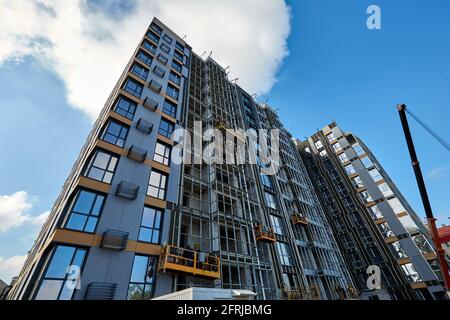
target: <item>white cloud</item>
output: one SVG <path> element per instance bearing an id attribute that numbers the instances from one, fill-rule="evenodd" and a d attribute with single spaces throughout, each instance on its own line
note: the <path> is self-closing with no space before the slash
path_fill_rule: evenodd
<path id="1" fill-rule="evenodd" d="M 85 11 L 86 0 L 14 0 L 0 0 L 0 64 L 9 59 L 19 60 L 26 55 L 37 57 L 43 64 L 57 73 L 65 83 L 69 101 L 73 106 L 87 112 L 93 119 L 97 115 L 153 16 L 157 16 L 167 25 L 182 36 L 186 34 L 186 39 L 197 53 L 213 50 L 213 58 L 225 66 L 231 66 L 231 76 L 240 78 L 239 83 L 250 92 L 265 93 L 272 87 L 276 80 L 276 73 L 283 59 L 287 54 L 286 41 L 290 27 L 290 15 L 288 6 L 281 0 L 190 0 L 136 0 L 136 10 L 123 19 L 113 18 L 97 10 Z"/>
<path id="2" fill-rule="evenodd" d="M 445 166 L 441 166 L 431 169 L 428 173 L 427 171 L 426 176 L 429 180 L 434 181 L 440 180 L 441 178 L 445 177 L 445 176 L 447 169 Z"/>
<path id="3" fill-rule="evenodd" d="M 37 216 L 29 216 L 27 213 L 32 207 L 36 199 L 32 197 L 29 197 L 28 193 L 24 191 L 19 191 L 9 195 L 0 195 L 0 234 L 5 233 L 10 230 L 18 227 L 26 223 L 31 223 L 40 227 L 48 216 L 49 212 L 45 212 Z"/>
<path id="4" fill-rule="evenodd" d="M 2 280 L 9 284 L 12 278 L 13 277 L 19 275 L 20 271 L 24 264 L 27 257 L 26 255 L 22 256 L 13 256 L 7 259 L 4 258 L 0 256 L 0 273 L 2 277 Z"/>

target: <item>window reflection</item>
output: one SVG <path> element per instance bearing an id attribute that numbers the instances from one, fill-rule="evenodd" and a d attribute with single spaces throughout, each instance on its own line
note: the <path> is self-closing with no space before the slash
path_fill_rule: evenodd
<path id="1" fill-rule="evenodd" d="M 38 300 L 71 300 L 76 286 L 73 284 L 73 274 L 68 274 L 69 266 L 75 266 L 81 269 L 86 253 L 86 249 L 68 246 L 58 245 L 52 251 L 43 278 L 38 281 L 39 286 L 36 292 L 35 299 Z"/>

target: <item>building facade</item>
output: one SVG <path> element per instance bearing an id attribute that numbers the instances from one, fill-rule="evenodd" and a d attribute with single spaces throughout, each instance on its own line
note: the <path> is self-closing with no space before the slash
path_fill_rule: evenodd
<path id="1" fill-rule="evenodd" d="M 445 252 L 445 257 L 447 261 L 449 264 L 450 266 L 450 226 L 443 226 L 437 229 L 442 243 L 442 246 Z"/>
<path id="2" fill-rule="evenodd" d="M 101 112 L 35 243 L 9 295 L 9 299 L 149 299 L 191 287 L 245 289 L 256 293 L 256 299 L 341 299 L 346 297 L 355 285 L 304 165 L 290 134 L 285 130 L 271 106 L 256 103 L 252 97 L 228 78 L 226 70 L 210 57 L 205 60 L 195 54 L 184 40 L 155 18 L 144 35 Z M 237 146 L 240 140 L 250 140 L 236 135 L 236 129 L 249 130 L 278 128 L 280 139 L 279 146 L 270 145 L 271 150 L 279 150 L 279 169 L 272 175 L 260 174 L 266 165 L 258 156 L 256 163 L 223 163 L 223 155 L 211 153 L 217 161 L 209 163 L 202 161 L 203 148 L 210 142 L 204 138 L 206 131 L 221 132 L 224 137 L 231 134 Z M 201 149 L 182 153 L 185 162 L 173 161 L 180 145 L 188 141 Z M 176 136 L 177 129 L 184 129 L 182 136 Z"/>
<path id="3" fill-rule="evenodd" d="M 392 299 L 440 299 L 443 295 L 443 288 L 441 284 L 441 274 L 438 261 L 430 234 L 421 221 L 367 146 L 356 136 L 351 133 L 345 133 L 333 122 L 303 142 L 297 141 L 297 147 L 308 168 L 309 173 L 319 194 L 328 219 L 331 225 L 354 281 L 361 292 L 371 293 L 367 286 L 367 267 L 375 265 L 380 268 L 382 290 L 386 291 Z"/>

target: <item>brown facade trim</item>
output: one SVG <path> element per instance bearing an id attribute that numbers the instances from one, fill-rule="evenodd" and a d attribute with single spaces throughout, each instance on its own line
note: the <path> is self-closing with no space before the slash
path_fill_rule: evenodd
<path id="1" fill-rule="evenodd" d="M 395 242 L 399 240 L 397 237 L 398 236 L 394 236 L 386 238 L 385 237 L 385 241 L 387 244 Z"/>
<path id="2" fill-rule="evenodd" d="M 170 174 L 170 167 L 164 165 L 153 160 L 147 159 L 145 162 L 145 163 L 153 168 L 154 168 L 167 174 Z"/>
<path id="3" fill-rule="evenodd" d="M 117 146 L 102 140 L 97 140 L 96 142 L 96 146 L 121 156 L 127 156 L 127 150 L 123 148 Z"/>
<path id="4" fill-rule="evenodd" d="M 426 284 L 424 282 L 421 282 L 417 283 L 413 283 L 409 284 L 411 285 L 411 288 L 416 289 L 418 289 L 427 288 Z"/>
<path id="5" fill-rule="evenodd" d="M 99 234 L 91 234 L 83 232 L 71 230 L 61 229 L 56 229 L 56 230 L 51 237 L 49 242 L 73 245 L 91 247 L 100 247 L 102 241 L 103 235 Z M 159 255 L 161 250 L 161 246 L 156 244 L 145 243 L 134 240 L 129 240 L 125 249 L 125 251 L 132 252 L 149 255 Z"/>
<path id="6" fill-rule="evenodd" d="M 157 137 L 158 141 L 159 139 L 160 141 L 170 145 L 172 145 L 175 143 L 172 140 L 166 137 L 161 135 L 162 134 L 158 134 Z"/>
<path id="7" fill-rule="evenodd" d="M 120 89 L 119 92 L 119 94 L 131 100 L 136 103 L 136 104 L 141 105 L 143 104 L 143 100 L 136 97 L 127 92 L 122 89 Z"/>
<path id="8" fill-rule="evenodd" d="M 159 109 L 157 109 L 156 112 L 157 113 L 161 115 L 161 117 L 162 117 L 171 122 L 174 124 L 175 124 L 177 120 L 171 116 L 168 115 Z"/>
<path id="9" fill-rule="evenodd" d="M 399 212 L 401 213 L 396 214 L 398 218 L 408 215 L 409 214 L 405 211 L 403 212 Z"/>
<path id="10" fill-rule="evenodd" d="M 109 113 L 109 117 L 119 121 L 131 127 L 133 122 L 127 118 L 123 116 L 112 110 Z"/>
<path id="11" fill-rule="evenodd" d="M 166 201 L 152 197 L 148 196 L 146 196 L 145 200 L 145 204 L 149 206 L 150 206 L 162 209 L 166 209 L 167 203 Z"/>
<path id="12" fill-rule="evenodd" d="M 77 184 L 78 186 L 102 192 L 107 194 L 110 192 L 111 186 L 109 184 L 91 179 L 86 177 L 80 177 L 78 180 Z"/>
<path id="13" fill-rule="evenodd" d="M 404 258 L 401 258 L 397 260 L 397 263 L 400 265 L 411 263 L 411 259 L 408 257 Z"/>

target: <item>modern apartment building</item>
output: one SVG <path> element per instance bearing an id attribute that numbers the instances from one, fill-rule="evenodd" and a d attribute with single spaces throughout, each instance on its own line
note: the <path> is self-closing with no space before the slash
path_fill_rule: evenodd
<path id="1" fill-rule="evenodd" d="M 246 92 L 228 78 L 226 70 L 210 57 L 205 60 L 194 53 L 186 42 L 155 18 L 149 26 L 99 116 L 34 245 L 18 278 L 9 294 L 9 299 L 149 299 L 191 287 L 201 287 L 252 290 L 257 299 L 343 299 L 357 284 L 348 269 L 305 167 L 291 136 L 284 128 L 274 110 L 266 104 L 259 104 Z M 267 164 L 258 157 L 256 163 L 222 163 L 223 155 L 213 154 L 214 162 L 200 161 L 203 149 L 209 142 L 202 135 L 210 129 L 232 136 L 237 146 L 240 140 L 250 140 L 235 133 L 239 129 L 279 128 L 279 168 L 274 175 L 260 174 Z M 172 160 L 188 135 L 200 149 L 182 154 L 193 161 L 180 163 Z M 188 130 L 180 139 L 172 135 L 179 128 Z M 421 279 L 428 281 L 430 274 L 424 272 Z M 270 150 L 277 151 L 276 143 L 270 143 Z"/>
<path id="2" fill-rule="evenodd" d="M 332 227 L 342 253 L 358 289 L 362 292 L 367 291 L 367 268 L 372 265 L 379 266 L 381 273 L 381 287 L 394 299 L 440 299 L 443 295 L 443 288 L 441 284 L 441 274 L 438 261 L 429 232 L 372 153 L 362 140 L 353 134 L 344 132 L 333 122 L 303 142 L 297 141 L 297 147 L 308 168 L 310 176 L 319 195 L 327 217 Z"/>

